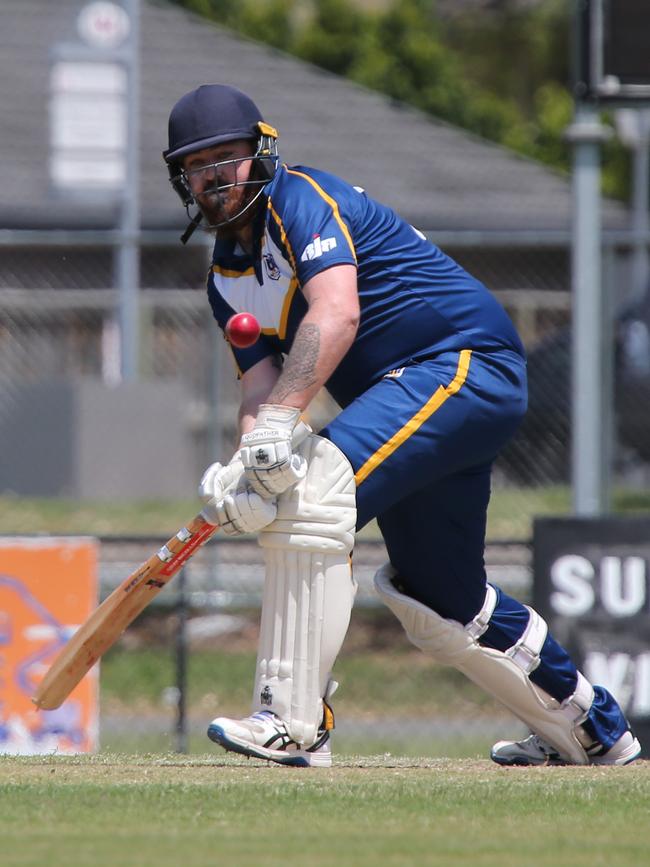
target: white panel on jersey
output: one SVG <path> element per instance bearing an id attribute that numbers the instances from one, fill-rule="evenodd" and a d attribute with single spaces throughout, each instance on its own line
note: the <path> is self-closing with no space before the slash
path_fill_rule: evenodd
<path id="1" fill-rule="evenodd" d="M 282 314 L 287 312 L 285 308 L 287 295 L 295 290 L 296 282 L 290 265 L 284 258 L 279 248 L 274 244 L 267 231 L 264 236 L 262 254 L 262 270 L 263 282 L 261 286 L 252 268 L 240 276 L 234 272 L 213 267 L 213 278 L 218 291 L 224 299 L 235 311 L 252 313 L 257 319 L 263 331 L 280 333 L 286 322 L 282 323 Z"/>

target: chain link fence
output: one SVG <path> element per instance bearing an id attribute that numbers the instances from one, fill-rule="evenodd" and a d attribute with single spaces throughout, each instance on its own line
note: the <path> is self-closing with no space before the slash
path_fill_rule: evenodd
<path id="1" fill-rule="evenodd" d="M 209 261 L 207 249 L 168 247 L 161 243 L 143 246 L 141 258 L 139 412 L 127 418 L 119 408 L 95 432 L 94 464 L 107 463 L 112 476 L 98 493 L 75 463 L 92 431 L 81 409 L 67 412 L 82 384 L 97 389 L 99 404 L 88 403 L 90 415 L 119 391 L 118 291 L 113 288 L 114 248 L 109 244 L 74 244 L 60 236 L 57 241 L 0 245 L 0 501 L 8 499 L 19 515 L 22 501 L 32 504 L 23 526 L 14 522 L 11 533 L 49 532 L 47 517 L 34 520 L 34 503 L 75 499 L 116 504 L 139 498 L 140 466 L 152 453 L 167 488 L 140 493 L 148 498 L 190 500 L 203 467 L 216 458 L 227 458 L 234 443 L 238 389 L 228 348 L 211 316 L 203 284 Z M 253 671 L 263 571 L 259 548 L 249 540 L 238 543 L 218 539 L 207 546 L 127 633 L 102 664 L 102 744 L 115 749 L 207 749 L 201 733 L 213 715 L 247 713 Z M 459 236 L 446 237 L 443 248 L 490 287 L 506 307 L 524 340 L 529 356 L 530 410 L 522 428 L 496 464 L 486 560 L 490 579 L 524 600 L 530 592 L 530 533 L 534 515 L 569 512 L 570 376 L 571 303 L 568 248 L 541 243 L 524 246 L 485 244 Z M 454 673 L 434 668 L 406 642 L 393 618 L 376 604 L 371 577 L 386 555 L 372 528 L 359 539 L 354 566 L 360 588 L 352 626 L 340 660 L 342 685 L 336 706 L 343 750 L 459 754 L 486 750 L 492 737 L 522 733 L 516 722 Z M 647 298 L 626 299 L 626 250 L 607 249 L 607 274 L 613 288 L 612 323 L 616 377 L 612 463 L 615 482 L 630 491 L 642 492 L 650 464 L 650 318 Z M 139 534 L 136 520 L 133 537 L 106 536 L 101 539 L 100 577 L 103 597 L 165 540 Z M 42 477 L 27 477 L 30 465 L 48 466 L 47 453 L 57 448 L 56 470 L 45 490 L 38 490 Z M 317 401 L 310 420 L 317 429 L 337 411 L 325 396 Z M 160 404 L 150 398 L 160 384 L 171 387 Z M 164 453 L 156 457 L 156 442 L 165 441 Z M 123 442 L 118 435 L 126 427 L 131 434 Z M 81 520 L 74 532 L 88 532 Z"/>
<path id="2" fill-rule="evenodd" d="M 216 537 L 194 556 L 171 585 L 148 608 L 102 661 L 101 746 L 107 749 L 207 751 L 205 733 L 208 722 L 216 715 L 242 716 L 250 713 L 264 567 L 261 550 L 253 539 L 226 540 Z M 373 575 L 387 557 L 380 541 L 360 540 L 354 550 L 354 572 L 358 588 L 351 625 L 333 675 L 341 685 L 335 696 L 337 749 L 343 752 L 424 755 L 486 753 L 492 740 L 506 732 L 521 735 L 523 727 L 457 672 L 435 666 L 408 642 L 398 622 L 378 601 L 373 588 Z M 165 541 L 161 538 L 108 537 L 101 539 L 100 580 L 104 597 Z M 486 553 L 487 577 L 526 600 L 530 586 L 531 552 L 527 544 L 490 544 Z"/>
<path id="3" fill-rule="evenodd" d="M 11 413 L 12 396 L 27 385 L 40 381 L 92 379 L 113 388 L 119 381 L 118 291 L 112 288 L 114 250 L 108 246 L 69 247 L 61 243 L 55 247 L 29 245 L 0 247 L 0 394 L 4 417 Z M 531 408 L 522 433 L 498 464 L 497 477 L 509 485 L 533 487 L 568 482 L 567 449 L 569 438 L 569 345 L 570 307 L 568 250 L 543 247 L 481 247 L 480 240 L 472 246 L 449 243 L 444 247 L 495 292 L 512 317 L 530 354 Z M 184 406 L 178 409 L 186 417 L 187 434 L 192 440 L 193 466 L 198 467 L 232 442 L 237 392 L 230 355 L 213 322 L 203 288 L 207 259 L 202 250 L 182 251 L 144 246 L 141 258 L 142 288 L 140 292 L 140 370 L 143 383 L 170 379 L 182 386 Z M 325 397 L 315 405 L 313 422 L 320 425 L 336 411 Z"/>

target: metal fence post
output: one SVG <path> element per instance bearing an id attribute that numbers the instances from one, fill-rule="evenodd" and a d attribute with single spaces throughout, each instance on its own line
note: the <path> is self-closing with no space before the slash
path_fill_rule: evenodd
<path id="1" fill-rule="evenodd" d="M 139 33 L 140 17 L 140 0 L 124 0 L 130 21 L 130 32 L 127 50 L 128 83 L 127 102 L 127 130 L 126 179 L 120 204 L 120 240 L 117 263 L 119 295 L 120 353 L 121 359 L 121 378 L 126 382 L 138 379 L 140 347 L 139 333 L 140 237 L 140 147 L 139 122 L 140 106 L 139 93 L 140 37 Z"/>
<path id="2" fill-rule="evenodd" d="M 186 569 L 182 568 L 177 578 L 176 629 L 175 654 L 176 668 L 176 683 L 177 711 L 175 733 L 175 747 L 177 753 L 188 754 L 187 705 L 187 657 L 188 653 L 187 640 L 187 619 L 188 613 L 186 585 Z"/>
<path id="3" fill-rule="evenodd" d="M 601 124 L 598 107 L 578 101 L 573 123 L 566 132 L 574 151 L 572 189 L 573 202 L 572 261 L 573 334 L 572 345 L 572 463 L 573 509 L 575 514 L 585 516 L 603 514 L 606 499 L 602 429 L 604 404 L 606 400 L 603 358 L 603 296 L 601 260 L 600 149 L 608 130 Z"/>

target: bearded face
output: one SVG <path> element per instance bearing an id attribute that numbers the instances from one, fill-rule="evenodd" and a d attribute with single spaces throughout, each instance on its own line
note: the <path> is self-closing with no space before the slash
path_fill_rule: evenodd
<path id="1" fill-rule="evenodd" d="M 253 142 L 246 140 L 235 140 L 188 154 L 183 161 L 183 170 L 190 189 L 207 222 L 213 227 L 236 222 L 238 218 L 258 189 L 258 183 L 250 184 L 253 161 Z"/>

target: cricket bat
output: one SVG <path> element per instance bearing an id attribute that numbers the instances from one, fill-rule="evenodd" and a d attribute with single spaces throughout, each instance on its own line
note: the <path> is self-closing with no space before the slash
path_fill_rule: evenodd
<path id="1" fill-rule="evenodd" d="M 58 708 L 97 661 L 114 643 L 139 614 L 204 543 L 208 541 L 219 529 L 218 525 L 208 522 L 200 512 L 187 526 L 178 531 L 166 544 L 120 584 L 79 628 L 62 649 L 40 683 L 32 700 L 40 709 L 49 710 Z"/>

